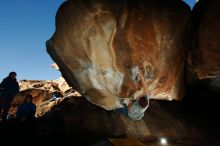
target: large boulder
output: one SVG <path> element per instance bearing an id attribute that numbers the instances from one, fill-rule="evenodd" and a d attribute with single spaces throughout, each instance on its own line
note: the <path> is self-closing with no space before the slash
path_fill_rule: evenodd
<path id="1" fill-rule="evenodd" d="M 134 0 L 71 0 L 63 3 L 57 12 L 56 21 L 56 30 L 53 36 L 46 43 L 48 53 L 57 64 L 63 76 L 69 85 L 73 87 L 83 95 L 91 102 L 108 110 L 114 109 L 122 106 L 119 101 L 120 98 L 135 98 L 141 95 L 147 95 L 152 99 L 180 100 L 183 96 L 184 91 L 183 84 L 183 75 L 185 59 L 187 52 L 188 23 L 190 19 L 190 8 L 184 2 L 176 0 L 145 0 L 140 1 Z M 139 74 L 143 74 L 144 80 L 140 80 Z"/>
<path id="2" fill-rule="evenodd" d="M 194 70 L 196 75 L 199 79 L 203 79 L 212 78 L 212 81 L 217 82 L 218 78 L 215 79 L 220 73 L 220 26 L 219 28 L 220 22 L 220 1 L 218 0 L 200 0 L 195 6 L 192 13 L 194 25 L 193 29 L 192 44 L 192 50 L 190 54 L 189 60 L 189 64 L 192 65 L 193 70 Z M 218 84 L 216 87 L 220 89 Z"/>

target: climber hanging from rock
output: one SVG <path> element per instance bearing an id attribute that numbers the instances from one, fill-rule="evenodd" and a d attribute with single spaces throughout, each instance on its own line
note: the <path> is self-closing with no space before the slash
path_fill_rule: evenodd
<path id="1" fill-rule="evenodd" d="M 144 77 L 141 71 L 139 74 L 141 81 L 141 82 L 143 86 L 143 93 L 139 95 L 139 96 L 134 99 L 123 99 L 123 103 L 124 107 L 116 109 L 114 109 L 115 112 L 120 113 L 129 117 L 133 120 L 139 120 L 143 118 L 145 112 L 149 106 L 149 97 L 147 95 L 147 89 Z"/>

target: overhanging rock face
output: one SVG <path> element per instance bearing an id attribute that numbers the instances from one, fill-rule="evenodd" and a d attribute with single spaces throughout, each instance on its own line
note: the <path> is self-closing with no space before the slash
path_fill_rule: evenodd
<path id="1" fill-rule="evenodd" d="M 58 65 L 63 76 L 70 86 L 75 88 L 91 102 L 108 110 L 120 107 L 119 98 L 134 98 L 141 95 L 148 95 L 153 99 L 165 99 L 170 100 L 174 99 L 179 100 L 183 94 L 183 70 L 187 49 L 186 42 L 190 13 L 190 9 L 186 4 L 181 1 L 173 0 L 150 0 L 146 1 L 126 0 L 74 0 L 65 2 L 59 9 L 56 18 L 56 31 L 51 39 L 46 42 L 47 50 L 51 57 Z M 139 73 L 143 74 L 144 81 L 140 79 Z"/>

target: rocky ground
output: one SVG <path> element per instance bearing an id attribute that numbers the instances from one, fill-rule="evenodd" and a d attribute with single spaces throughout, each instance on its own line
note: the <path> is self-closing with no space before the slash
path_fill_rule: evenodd
<path id="1" fill-rule="evenodd" d="M 188 88 L 188 93 L 184 99 L 180 102 L 174 101 L 152 100 L 150 103 L 150 107 L 146 112 L 142 121 L 132 121 L 126 117 L 115 113 L 112 111 L 106 111 L 88 102 L 84 97 L 78 96 L 69 96 L 62 98 L 58 104 L 53 104 L 49 111 L 45 112 L 42 116 L 38 116 L 35 121 L 27 122 L 20 122 L 14 119 L 11 119 L 4 123 L 0 124 L 1 137 L 1 142 L 12 143 L 11 139 L 20 138 L 16 143 L 19 144 L 23 144 L 28 139 L 33 140 L 35 144 L 40 144 L 48 142 L 52 145 L 60 144 L 65 145 L 84 146 L 103 145 L 111 145 L 113 144 L 117 146 L 125 145 L 127 146 L 132 145 L 136 146 L 140 145 L 157 146 L 161 145 L 159 141 L 161 137 L 166 137 L 170 146 L 188 146 L 192 145 L 203 146 L 216 146 L 220 145 L 219 136 L 220 127 L 218 117 L 218 109 L 220 105 L 220 99 L 218 93 L 207 88 L 198 86 Z M 57 101 L 47 101 L 48 103 Z"/>

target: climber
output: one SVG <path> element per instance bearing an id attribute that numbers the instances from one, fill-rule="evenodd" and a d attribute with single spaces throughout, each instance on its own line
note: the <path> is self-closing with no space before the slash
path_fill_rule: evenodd
<path id="1" fill-rule="evenodd" d="M 149 106 L 149 100 L 148 96 L 143 96 L 139 98 L 134 100 L 129 99 L 125 99 L 123 103 L 124 105 L 124 107 L 116 109 L 113 111 L 120 113 L 129 117 L 133 120 L 139 120 L 143 117 L 146 110 Z"/>
<path id="2" fill-rule="evenodd" d="M 139 75 L 143 86 L 143 93 L 134 99 L 135 98 L 129 99 L 130 98 L 122 100 L 122 104 L 124 105 L 124 107 L 116 109 L 114 109 L 114 111 L 120 113 L 129 117 L 133 120 L 139 120 L 143 117 L 145 112 L 149 106 L 149 97 L 147 95 L 147 89 L 144 78 L 142 73 L 140 71 Z"/>

